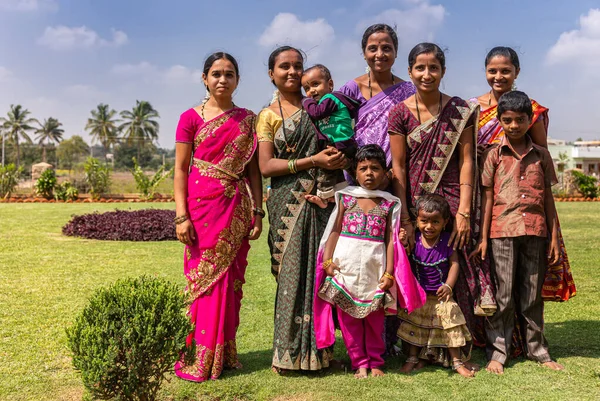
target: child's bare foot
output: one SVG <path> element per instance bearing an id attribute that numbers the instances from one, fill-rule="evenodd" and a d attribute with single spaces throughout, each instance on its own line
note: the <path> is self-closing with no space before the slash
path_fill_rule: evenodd
<path id="1" fill-rule="evenodd" d="M 327 205 L 326 201 L 319 197 L 315 195 L 305 195 L 305 199 L 309 202 L 317 205 L 321 208 L 325 208 L 328 206 Z"/>
<path id="2" fill-rule="evenodd" d="M 403 366 L 401 367 L 400 371 L 401 373 L 408 374 L 415 370 L 416 368 L 421 362 L 418 357 L 414 356 L 410 356 L 405 362 Z"/>
<path id="3" fill-rule="evenodd" d="M 380 377 L 385 376 L 385 374 L 381 369 L 377 368 L 372 368 L 371 371 L 371 375 L 374 377 Z"/>
<path id="4" fill-rule="evenodd" d="M 368 377 L 367 370 L 367 368 L 359 368 L 354 375 L 355 378 L 358 379 L 364 379 Z"/>
<path id="5" fill-rule="evenodd" d="M 564 366 L 554 361 L 547 361 L 549 362 L 542 363 L 542 366 L 549 368 L 553 370 L 559 371 L 564 370 Z"/>
<path id="6" fill-rule="evenodd" d="M 503 364 L 498 361 L 493 360 L 488 363 L 488 364 L 486 368 L 487 371 L 498 375 L 502 375 L 504 371 L 504 367 Z"/>
<path id="7" fill-rule="evenodd" d="M 454 360 L 453 363 L 452 369 L 454 370 L 462 376 L 467 378 L 474 377 L 474 372 L 466 367 L 464 363 L 460 360 Z"/>

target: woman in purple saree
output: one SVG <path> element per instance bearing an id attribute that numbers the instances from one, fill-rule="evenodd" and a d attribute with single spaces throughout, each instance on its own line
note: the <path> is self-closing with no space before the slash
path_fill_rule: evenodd
<path id="1" fill-rule="evenodd" d="M 445 55 L 438 46 L 430 43 L 421 43 L 409 53 L 409 73 L 417 89 L 416 94 L 393 108 L 390 112 L 389 130 L 393 163 L 395 193 L 406 207 L 402 212 L 402 226 L 408 231 L 410 240 L 414 245 L 414 229 L 412 224 L 415 200 L 425 193 L 438 193 L 450 203 L 453 224 L 450 242 L 457 251 L 461 268 L 454 295 L 464 315 L 475 344 L 483 345 L 485 340 L 483 316 L 491 315 L 496 309 L 489 272 L 489 265 L 474 265 L 467 257 L 480 231 L 471 216 L 475 214 L 477 205 L 473 205 L 473 196 L 476 183 L 475 142 L 475 131 L 479 107 L 456 97 L 447 96 L 439 91 L 439 84 L 445 72 Z"/>
<path id="2" fill-rule="evenodd" d="M 191 302 L 188 313 L 195 329 L 187 337 L 188 347 L 195 343 L 196 353 L 193 362 L 183 358 L 174 365 L 177 377 L 198 382 L 218 378 L 224 368 L 239 368 L 236 344 L 236 338 L 249 243 L 249 239 L 257 239 L 262 229 L 262 185 L 255 153 L 257 142 L 254 126 L 255 116 L 253 112 L 233 105 L 231 97 L 239 78 L 238 66 L 232 56 L 219 52 L 210 56 L 205 62 L 203 80 L 211 96 L 201 106 L 189 110 L 181 115 L 176 135 L 176 158 L 175 183 L 177 238 L 186 245 L 184 253 L 184 271 L 187 282 L 186 291 Z"/>

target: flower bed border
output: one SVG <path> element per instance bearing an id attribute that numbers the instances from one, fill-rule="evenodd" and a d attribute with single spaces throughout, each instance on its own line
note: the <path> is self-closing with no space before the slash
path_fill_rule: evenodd
<path id="1" fill-rule="evenodd" d="M 0 203 L 121 203 L 154 202 L 174 202 L 173 196 L 168 195 L 156 194 L 152 200 L 141 199 L 139 194 L 103 194 L 99 199 L 93 200 L 90 194 L 82 194 L 78 196 L 78 199 L 65 201 L 52 199 L 50 200 L 32 195 L 18 194 L 14 194 L 10 197 L 5 199 L 0 198 Z"/>

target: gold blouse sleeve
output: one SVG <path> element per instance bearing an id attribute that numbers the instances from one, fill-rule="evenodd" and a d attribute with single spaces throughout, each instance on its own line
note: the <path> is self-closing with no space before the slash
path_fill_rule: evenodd
<path id="1" fill-rule="evenodd" d="M 274 142 L 274 138 L 275 134 L 282 124 L 282 119 L 276 114 L 272 111 L 268 109 L 263 109 L 258 115 L 256 119 L 256 131 L 258 142 Z"/>

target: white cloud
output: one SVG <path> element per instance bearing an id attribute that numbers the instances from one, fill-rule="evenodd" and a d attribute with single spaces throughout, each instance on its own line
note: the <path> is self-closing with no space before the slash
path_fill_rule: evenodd
<path id="1" fill-rule="evenodd" d="M 54 0 L 0 0 L 0 9 L 12 11 L 21 11 L 28 12 L 42 10 L 50 10 L 55 11 L 58 7 L 58 3 Z"/>
<path id="2" fill-rule="evenodd" d="M 274 18 L 271 23 L 263 32 L 259 39 L 259 44 L 264 47 L 274 47 L 280 45 L 289 44 L 301 48 L 310 54 L 315 54 L 320 53 L 323 48 L 333 41 L 335 36 L 333 27 L 321 18 L 315 20 L 301 21 L 296 15 L 289 13 L 279 13 Z"/>
<path id="3" fill-rule="evenodd" d="M 95 31 L 84 26 L 78 27 L 70 27 L 59 25 L 59 26 L 46 28 L 43 35 L 37 40 L 38 44 L 42 45 L 54 50 L 88 49 L 96 47 L 120 47 L 128 42 L 128 37 L 124 32 L 112 28 L 112 39 L 108 40 L 101 37 Z"/>
<path id="4" fill-rule="evenodd" d="M 12 80 L 13 79 L 13 75 L 12 71 L 7 68 L 0 66 L 0 82 L 7 82 Z"/>
<path id="5" fill-rule="evenodd" d="M 565 62 L 571 62 L 577 58 L 577 63 L 589 66 L 600 66 L 600 9 L 590 9 L 587 15 L 580 16 L 579 21 L 580 28 L 570 31 L 562 33 L 555 44 L 549 50 L 546 57 L 546 61 L 550 64 L 557 64 Z"/>
<path id="6" fill-rule="evenodd" d="M 405 0 L 409 8 L 403 9 L 389 9 L 375 16 L 360 21 L 357 25 L 356 30 L 361 33 L 369 26 L 376 23 L 386 23 L 396 28 L 400 48 L 410 48 L 420 42 L 433 40 L 435 31 L 441 26 L 447 13 L 443 5 L 431 5 L 428 1 L 420 0 Z"/>

